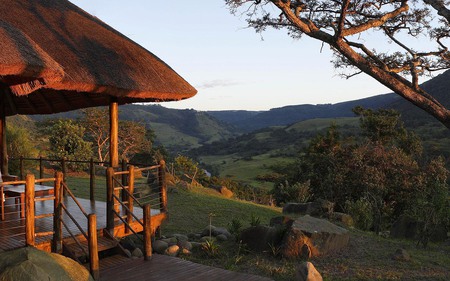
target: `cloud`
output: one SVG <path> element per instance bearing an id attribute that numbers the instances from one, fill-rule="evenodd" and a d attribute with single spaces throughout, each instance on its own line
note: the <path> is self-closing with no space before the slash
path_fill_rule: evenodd
<path id="1" fill-rule="evenodd" d="M 241 84 L 240 82 L 229 80 L 213 80 L 205 82 L 202 84 L 196 85 L 195 87 L 199 89 L 208 89 L 220 87 L 227 87 Z"/>

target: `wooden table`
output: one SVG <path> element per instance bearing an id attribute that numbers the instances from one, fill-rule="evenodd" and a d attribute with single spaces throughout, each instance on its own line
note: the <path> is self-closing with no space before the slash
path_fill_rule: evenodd
<path id="1" fill-rule="evenodd" d="M 25 185 L 7 185 L 3 187 L 4 196 L 7 197 L 15 197 L 19 199 L 20 211 L 20 217 L 22 218 L 26 215 L 24 214 L 25 206 Z M 44 196 L 53 195 L 54 193 L 54 187 L 52 186 L 47 186 L 36 184 L 35 185 L 35 197 L 40 197 Z"/>

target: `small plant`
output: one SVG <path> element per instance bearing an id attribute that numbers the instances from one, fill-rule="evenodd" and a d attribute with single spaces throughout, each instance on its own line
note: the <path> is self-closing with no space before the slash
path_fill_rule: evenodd
<path id="1" fill-rule="evenodd" d="M 250 225 L 254 227 L 255 226 L 259 226 L 261 223 L 261 221 L 259 217 L 254 216 L 254 214 L 252 214 L 251 217 Z"/>
<path id="2" fill-rule="evenodd" d="M 215 241 L 211 239 L 207 239 L 202 245 L 201 248 L 206 255 L 210 257 L 214 257 L 218 255 L 219 253 L 219 246 Z"/>
<path id="3" fill-rule="evenodd" d="M 228 225 L 228 227 L 231 235 L 232 234 L 236 239 L 237 242 L 240 235 L 240 232 L 243 225 L 241 221 L 238 219 L 233 219 Z"/>
<path id="4" fill-rule="evenodd" d="M 271 250 L 271 253 L 274 257 L 278 257 L 280 253 L 281 249 L 281 246 L 274 245 L 273 243 L 270 243 L 268 244 Z"/>

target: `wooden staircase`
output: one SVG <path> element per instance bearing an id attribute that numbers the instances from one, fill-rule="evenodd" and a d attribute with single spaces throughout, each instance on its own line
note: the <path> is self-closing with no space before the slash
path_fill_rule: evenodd
<path id="1" fill-rule="evenodd" d="M 79 236 L 76 241 L 71 238 L 65 239 L 63 242 L 63 254 L 73 259 L 78 261 L 83 264 L 89 262 L 89 249 L 88 240 L 83 236 Z M 119 243 L 116 239 L 105 236 L 99 235 L 97 241 L 97 245 L 100 262 L 102 258 L 119 253 L 124 253 L 123 249 Z"/>

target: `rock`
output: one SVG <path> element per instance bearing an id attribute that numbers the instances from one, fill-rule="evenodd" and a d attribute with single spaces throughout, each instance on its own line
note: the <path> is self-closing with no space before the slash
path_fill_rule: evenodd
<path id="1" fill-rule="evenodd" d="M 408 252 L 404 249 L 397 249 L 392 257 L 392 259 L 396 260 L 397 261 L 410 261 L 411 259 L 411 258 Z"/>
<path id="2" fill-rule="evenodd" d="M 228 240 L 228 237 L 227 236 L 223 234 L 220 234 L 216 236 L 216 239 L 219 241 L 224 241 Z"/>
<path id="3" fill-rule="evenodd" d="M 213 242 L 217 240 L 216 239 L 215 237 L 205 236 L 201 238 L 200 241 L 200 242 L 213 241 Z"/>
<path id="4" fill-rule="evenodd" d="M 165 254 L 171 256 L 177 256 L 179 252 L 180 248 L 178 245 L 173 245 L 166 249 Z"/>
<path id="5" fill-rule="evenodd" d="M 232 198 L 233 196 L 233 192 L 226 187 L 222 186 L 219 192 L 225 197 L 228 198 Z"/>
<path id="6" fill-rule="evenodd" d="M 159 254 L 164 254 L 168 247 L 169 247 L 168 243 L 162 240 L 157 240 L 152 243 L 152 247 L 153 251 Z"/>
<path id="7" fill-rule="evenodd" d="M 172 235 L 177 239 L 177 242 L 183 241 L 187 241 L 189 240 L 188 236 L 180 234 L 176 234 Z"/>
<path id="8" fill-rule="evenodd" d="M 225 186 L 215 185 L 211 185 L 210 188 L 211 188 L 222 194 L 223 196 L 227 198 L 231 198 L 233 196 L 233 192 L 226 187 Z"/>
<path id="9" fill-rule="evenodd" d="M 131 256 L 133 257 L 140 258 L 144 256 L 142 250 L 139 248 L 135 248 L 132 252 Z"/>
<path id="10" fill-rule="evenodd" d="M 349 234 L 347 230 L 333 224 L 326 220 L 314 218 L 308 215 L 299 218 L 295 220 L 290 228 L 286 231 L 281 244 L 280 251 L 283 257 L 288 258 L 295 258 L 299 257 L 308 258 L 321 255 L 325 255 L 343 248 L 348 245 L 349 238 Z"/>
<path id="11" fill-rule="evenodd" d="M 338 212 L 332 212 L 330 218 L 333 220 L 339 222 L 348 227 L 352 227 L 354 224 L 353 218 L 349 215 L 344 213 Z"/>
<path id="12" fill-rule="evenodd" d="M 40 281 L 57 280 L 66 281 L 87 280 L 92 281 L 94 280 L 83 266 L 71 259 L 58 254 L 44 252 L 31 247 L 27 247 L 11 251 L 4 252 L 0 254 L 0 280 L 10 281 L 8 280 L 33 281 Z"/>
<path id="13" fill-rule="evenodd" d="M 131 251 L 127 249 L 124 249 L 124 253 L 127 257 L 131 257 Z"/>
<path id="14" fill-rule="evenodd" d="M 214 234 L 216 231 L 216 227 L 211 225 L 212 226 L 208 226 L 202 231 L 201 235 L 202 237 L 206 236 L 210 236 L 211 233 L 211 236 L 214 236 Z"/>
<path id="15" fill-rule="evenodd" d="M 231 233 L 225 228 L 221 227 L 216 227 L 213 232 L 212 236 L 224 235 L 228 238 L 232 237 Z"/>
<path id="16" fill-rule="evenodd" d="M 179 241 L 177 245 L 180 247 L 180 248 L 190 250 L 188 251 L 192 250 L 192 246 L 193 247 L 191 243 L 188 241 Z"/>
<path id="17" fill-rule="evenodd" d="M 319 199 L 313 202 L 301 203 L 287 203 L 283 208 L 283 214 L 287 214 L 291 213 L 294 214 L 307 215 L 316 216 L 320 216 L 331 213 L 334 208 L 334 203 L 326 200 Z"/>
<path id="18" fill-rule="evenodd" d="M 320 273 L 319 273 L 311 262 L 305 262 L 301 264 L 296 268 L 296 281 L 322 281 L 323 279 Z"/>
<path id="19" fill-rule="evenodd" d="M 418 235 L 419 235 L 419 231 L 423 225 L 423 223 L 419 223 L 415 219 L 405 215 L 404 216 L 400 216 L 398 220 L 393 223 L 390 230 L 390 237 L 394 238 L 398 238 L 417 239 Z M 439 225 L 433 232 L 430 237 L 430 241 L 437 242 L 441 242 L 447 240 L 447 235 L 448 229 L 443 225 Z"/>
<path id="20" fill-rule="evenodd" d="M 240 240 L 245 244 L 252 250 L 262 252 L 271 250 L 270 245 L 275 246 L 279 245 L 283 237 L 283 230 L 279 228 L 275 227 L 271 227 L 261 225 L 255 226 L 247 228 L 242 231 L 240 236 Z"/>
<path id="21" fill-rule="evenodd" d="M 130 251 L 132 251 L 137 247 L 133 239 L 128 236 L 124 238 L 119 243 L 126 249 Z"/>
<path id="22" fill-rule="evenodd" d="M 181 250 L 181 254 L 186 255 L 191 255 L 191 251 L 187 249 L 182 248 L 184 249 Z"/>
<path id="23" fill-rule="evenodd" d="M 201 247 L 202 245 L 202 243 L 196 242 L 190 242 L 192 246 L 192 249 L 197 249 Z"/>
<path id="24" fill-rule="evenodd" d="M 269 225 L 272 226 L 281 226 L 292 225 L 293 221 L 292 219 L 286 216 L 279 216 L 271 218 Z"/>

